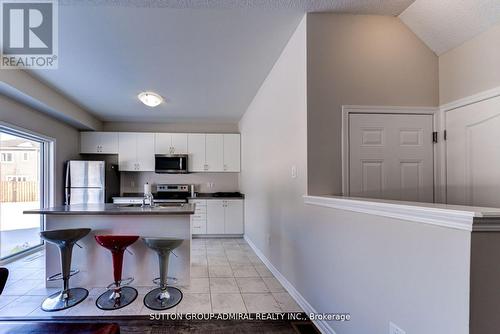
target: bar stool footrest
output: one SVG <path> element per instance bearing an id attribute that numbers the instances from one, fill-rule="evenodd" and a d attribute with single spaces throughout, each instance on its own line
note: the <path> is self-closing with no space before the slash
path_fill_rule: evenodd
<path id="1" fill-rule="evenodd" d="M 47 278 L 47 281 L 52 281 L 65 279 L 64 278 L 62 273 L 57 273 Z M 77 270 L 70 270 L 68 277 L 69 278 L 79 273 L 81 271 Z"/>

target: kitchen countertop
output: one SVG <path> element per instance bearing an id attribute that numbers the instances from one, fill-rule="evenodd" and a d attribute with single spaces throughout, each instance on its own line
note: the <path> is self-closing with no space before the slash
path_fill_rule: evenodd
<path id="1" fill-rule="evenodd" d="M 223 199 L 221 200 L 228 199 L 244 199 L 244 194 L 242 194 L 239 196 L 216 196 L 215 193 L 198 193 L 196 197 L 188 197 L 188 199 Z"/>
<path id="2" fill-rule="evenodd" d="M 105 204 L 82 204 L 58 206 L 40 209 L 28 210 L 24 211 L 24 214 L 34 214 L 57 215 L 189 215 L 194 214 L 195 208 L 195 204 L 185 204 L 181 206 L 157 206 L 153 208 L 147 207 L 143 208 L 139 206 L 126 206 L 107 203 Z"/>
<path id="3" fill-rule="evenodd" d="M 188 197 L 188 199 L 243 199 L 245 198 L 244 194 L 240 194 L 240 196 L 219 196 L 215 195 L 218 193 L 197 193 L 197 197 Z M 142 193 L 123 193 L 123 195 L 121 196 L 115 196 L 117 197 L 142 199 L 145 195 Z M 153 193 L 154 200 L 155 199 L 157 199 L 157 193 Z"/>

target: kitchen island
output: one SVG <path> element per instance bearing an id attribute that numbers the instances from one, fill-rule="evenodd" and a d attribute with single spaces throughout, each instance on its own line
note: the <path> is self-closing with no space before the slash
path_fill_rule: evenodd
<path id="1" fill-rule="evenodd" d="M 91 233 L 77 243 L 83 248 L 74 247 L 72 259 L 72 269 L 77 269 L 81 272 L 71 278 L 71 286 L 79 286 L 88 288 L 97 287 L 105 287 L 113 281 L 111 252 L 96 243 L 94 236 L 111 234 L 118 235 L 137 235 L 141 237 L 167 237 L 183 239 L 182 245 L 174 251 L 175 255 L 170 257 L 168 276 L 176 277 L 181 285 L 190 284 L 191 250 L 191 227 L 190 216 L 195 212 L 195 205 L 186 203 L 181 205 L 158 206 L 153 208 L 136 206 L 121 206 L 113 204 L 81 204 L 66 206 L 61 206 L 25 211 L 24 214 L 40 214 L 45 216 L 45 230 L 51 230 L 81 228 L 88 228 L 92 229 Z M 123 278 L 134 277 L 134 286 L 153 286 L 152 280 L 159 276 L 159 266 L 157 254 L 145 246 L 144 242 L 140 239 L 128 248 L 132 254 L 125 251 L 123 269 Z M 57 247 L 50 243 L 46 243 L 46 269 L 45 276 L 49 277 L 61 271 L 60 264 L 60 255 Z M 59 287 L 60 281 L 47 282 L 46 287 Z"/>

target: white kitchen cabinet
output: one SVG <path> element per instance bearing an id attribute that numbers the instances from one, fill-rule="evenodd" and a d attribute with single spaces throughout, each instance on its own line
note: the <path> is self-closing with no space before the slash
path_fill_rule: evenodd
<path id="1" fill-rule="evenodd" d="M 188 162 L 188 170 L 191 172 L 201 172 L 206 171 L 205 150 L 205 134 L 188 134 L 188 155 L 189 153 Z"/>
<path id="2" fill-rule="evenodd" d="M 188 154 L 188 135 L 184 133 L 155 133 L 155 154 Z"/>
<path id="3" fill-rule="evenodd" d="M 244 227 L 243 200 L 237 200 L 230 199 L 232 200 L 223 200 L 223 204 L 225 211 L 225 234 L 244 234 Z"/>
<path id="4" fill-rule="evenodd" d="M 240 153 L 240 134 L 223 134 L 223 171 L 228 172 L 240 172 L 240 160 L 241 162 Z"/>
<path id="5" fill-rule="evenodd" d="M 206 151 L 205 153 L 206 167 L 205 171 L 212 172 L 222 172 L 224 169 L 224 134 L 206 134 Z"/>
<path id="6" fill-rule="evenodd" d="M 80 153 L 85 154 L 118 154 L 118 133 L 114 132 L 80 132 Z"/>
<path id="7" fill-rule="evenodd" d="M 119 133 L 119 171 L 154 171 L 155 137 L 154 133 Z"/>
<path id="8" fill-rule="evenodd" d="M 218 199 L 208 199 L 206 202 L 206 234 L 244 234 L 244 229 L 243 200 L 237 199 L 220 200 Z M 202 219 L 204 210 L 194 215 Z"/>
<path id="9" fill-rule="evenodd" d="M 223 200 L 214 200 L 210 199 L 212 200 L 207 200 L 207 234 L 225 234 L 225 209 Z"/>
<path id="10" fill-rule="evenodd" d="M 207 200 L 200 200 L 190 199 L 189 202 L 195 204 L 195 213 L 191 217 L 191 222 L 192 234 L 207 234 Z"/>

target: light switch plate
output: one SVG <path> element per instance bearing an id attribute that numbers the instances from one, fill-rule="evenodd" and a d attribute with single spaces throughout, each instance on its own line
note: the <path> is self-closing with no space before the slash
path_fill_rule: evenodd
<path id="1" fill-rule="evenodd" d="M 296 166 L 292 166 L 291 169 L 291 177 L 293 178 L 297 178 L 298 174 L 298 171 Z"/>
<path id="2" fill-rule="evenodd" d="M 405 334 L 407 333 L 395 324 L 391 322 L 389 322 L 389 334 Z"/>

